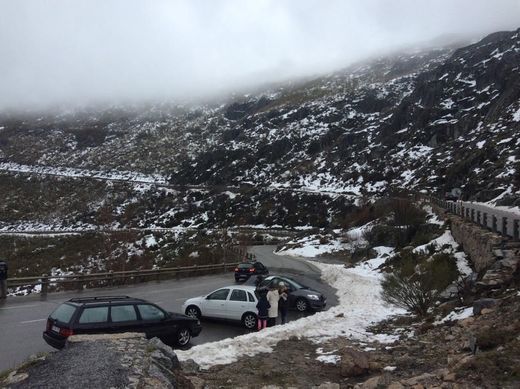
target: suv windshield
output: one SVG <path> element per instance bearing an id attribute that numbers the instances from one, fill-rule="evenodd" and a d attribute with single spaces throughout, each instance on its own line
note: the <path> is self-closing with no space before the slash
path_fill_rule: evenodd
<path id="1" fill-rule="evenodd" d="M 69 323 L 71 318 L 74 313 L 76 309 L 76 307 L 68 304 L 62 304 L 56 309 L 51 313 L 50 318 L 64 323 Z"/>

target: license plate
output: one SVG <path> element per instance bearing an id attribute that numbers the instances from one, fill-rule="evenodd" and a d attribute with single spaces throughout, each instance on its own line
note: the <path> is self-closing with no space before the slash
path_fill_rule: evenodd
<path id="1" fill-rule="evenodd" d="M 61 332 L 60 331 L 60 328 L 56 326 L 53 325 L 51 328 L 51 330 L 57 333 Z"/>

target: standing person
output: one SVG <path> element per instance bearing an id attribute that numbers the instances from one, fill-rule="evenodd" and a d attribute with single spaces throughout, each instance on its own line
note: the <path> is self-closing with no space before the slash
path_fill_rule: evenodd
<path id="1" fill-rule="evenodd" d="M 278 315 L 278 304 L 280 296 L 279 295 L 278 288 L 274 285 L 273 285 L 269 288 L 269 292 L 267 294 L 267 299 L 270 305 L 270 307 L 268 312 L 269 316 L 268 323 L 268 327 L 270 327 L 276 325 L 276 319 Z"/>
<path id="2" fill-rule="evenodd" d="M 286 324 L 289 305 L 288 296 L 288 289 L 284 282 L 280 282 L 279 287 L 279 293 L 280 297 L 278 305 L 279 305 L 280 314 L 281 318 L 281 322 L 282 324 Z"/>
<path id="3" fill-rule="evenodd" d="M 7 296 L 7 276 L 8 266 L 6 261 L 4 260 L 0 260 L 0 299 L 5 299 Z"/>
<path id="4" fill-rule="evenodd" d="M 267 294 L 266 290 L 260 290 L 259 293 L 259 299 L 257 304 L 256 307 L 258 310 L 258 330 L 260 330 L 267 327 L 267 322 L 269 315 L 269 311 L 270 305 L 267 299 Z"/>

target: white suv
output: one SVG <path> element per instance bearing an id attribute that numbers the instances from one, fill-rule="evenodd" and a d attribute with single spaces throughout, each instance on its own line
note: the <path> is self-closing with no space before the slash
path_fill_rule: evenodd
<path id="1" fill-rule="evenodd" d="M 194 318 L 199 318 L 203 317 L 241 321 L 244 326 L 248 329 L 252 329 L 256 328 L 257 322 L 257 298 L 255 295 L 255 288 L 251 286 L 235 285 L 218 289 L 204 296 L 197 297 L 186 300 L 183 305 L 182 310 L 185 314 Z"/>

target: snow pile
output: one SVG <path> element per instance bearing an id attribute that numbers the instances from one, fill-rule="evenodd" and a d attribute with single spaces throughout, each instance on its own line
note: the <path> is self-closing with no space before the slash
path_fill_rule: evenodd
<path id="1" fill-rule="evenodd" d="M 279 255 L 284 255 L 296 257 L 300 257 L 313 258 L 325 254 L 347 249 L 349 247 L 348 244 L 343 243 L 338 239 L 329 240 L 327 243 L 320 243 L 322 238 L 317 235 L 313 235 L 301 239 L 295 242 L 289 242 L 288 245 L 298 245 L 296 246 L 283 249 L 276 253 Z"/>
<path id="2" fill-rule="evenodd" d="M 456 251 L 459 245 L 455 241 L 452 235 L 450 230 L 446 230 L 441 236 L 431 241 L 426 244 L 416 247 L 412 252 L 419 253 L 428 253 L 428 246 L 434 246 L 436 252 L 447 250 L 450 252 Z"/>
<path id="3" fill-rule="evenodd" d="M 463 251 L 460 251 L 458 243 L 457 244 L 452 235 L 450 230 L 446 230 L 441 236 L 431 241 L 426 244 L 416 247 L 412 252 L 419 253 L 428 253 L 428 247 L 433 246 L 437 254 L 441 252 L 451 254 L 455 257 L 456 261 L 457 268 L 460 274 L 464 276 L 467 276 L 473 272 L 470 266 L 468 261 L 467 256 Z"/>
<path id="4" fill-rule="evenodd" d="M 204 369 L 215 365 L 231 363 L 236 361 L 242 356 L 253 356 L 259 353 L 270 353 L 277 343 L 292 336 L 308 339 L 317 343 L 341 336 L 364 341 L 394 342 L 398 337 L 382 334 L 373 334 L 366 331 L 367 326 L 395 314 L 403 314 L 404 310 L 390 306 L 381 300 L 380 293 L 381 288 L 380 283 L 382 275 L 370 269 L 364 268 L 347 269 L 340 265 L 333 265 L 313 263 L 321 269 L 323 279 L 337 289 L 339 304 L 327 310 L 289 323 L 268 328 L 259 332 L 252 333 L 216 342 L 199 345 L 187 350 L 178 350 L 177 354 L 180 360 L 192 359 Z"/>
<path id="5" fill-rule="evenodd" d="M 320 348 L 319 347 L 316 351 L 317 354 L 320 354 L 316 358 L 316 360 L 325 364 L 338 364 L 341 360 L 341 356 L 336 354 L 333 354 L 333 352 L 325 352 Z"/>
<path id="6" fill-rule="evenodd" d="M 473 310 L 472 306 L 467 308 L 460 309 L 456 309 L 448 314 L 447 316 L 433 323 L 435 325 L 437 325 L 451 321 L 461 320 L 472 316 L 473 314 Z"/>
<path id="7" fill-rule="evenodd" d="M 364 237 L 364 233 L 372 228 L 371 222 L 361 227 L 353 228 L 345 232 L 344 230 L 334 230 L 334 233 L 341 236 L 333 238 L 328 236 L 324 237 L 321 235 L 311 235 L 295 241 L 288 242 L 286 246 L 276 253 L 278 255 L 283 255 L 297 257 L 313 258 L 325 254 L 329 254 L 340 251 L 353 250 L 357 247 L 365 245 L 367 243 Z"/>

